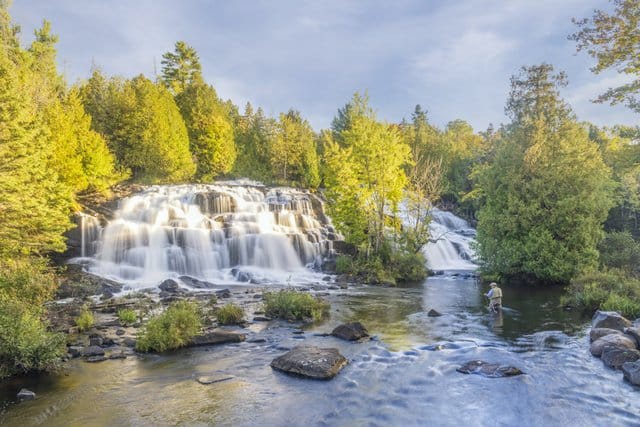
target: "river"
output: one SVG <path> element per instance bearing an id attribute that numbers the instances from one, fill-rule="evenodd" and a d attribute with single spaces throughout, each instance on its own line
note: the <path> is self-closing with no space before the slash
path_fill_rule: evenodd
<path id="1" fill-rule="evenodd" d="M 559 291 L 505 286 L 505 310 L 501 318 L 487 314 L 482 293 L 486 291 L 475 280 L 433 276 L 423 283 L 401 288 L 362 286 L 329 293 L 332 309 L 330 320 L 299 330 L 295 325 L 256 323 L 250 325 L 247 342 L 215 347 L 187 349 L 173 353 L 92 364 L 75 361 L 62 374 L 18 379 L 1 388 L 1 425 L 30 426 L 110 425 L 339 426 L 403 426 L 422 425 L 445 426 L 615 426 L 640 425 L 637 389 L 622 380 L 621 372 L 608 369 L 588 352 L 588 321 L 558 307 Z M 271 360 L 293 346 L 302 343 L 338 348 L 351 362 L 334 380 L 323 382 L 287 376 L 269 367 Z M 455 372 L 458 365 L 476 359 L 516 366 L 527 374 L 517 377 L 493 379 Z M 365 343 L 351 343 L 320 335 L 343 321 L 360 320 L 375 338 Z M 18 388 L 26 387 L 38 393 L 36 401 L 12 403 Z M 195 380 L 202 376 L 233 376 L 228 380 L 204 386 Z M 431 307 L 443 313 L 441 317 L 426 316 Z"/>

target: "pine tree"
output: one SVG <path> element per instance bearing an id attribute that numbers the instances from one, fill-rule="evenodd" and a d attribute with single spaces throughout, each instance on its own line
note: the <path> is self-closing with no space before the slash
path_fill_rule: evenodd
<path id="1" fill-rule="evenodd" d="M 202 77 L 201 66 L 197 53 L 194 48 L 179 40 L 175 45 L 174 52 L 168 52 L 164 54 L 161 62 L 162 66 L 162 82 L 174 95 L 178 95 L 189 86 L 203 81 Z"/>

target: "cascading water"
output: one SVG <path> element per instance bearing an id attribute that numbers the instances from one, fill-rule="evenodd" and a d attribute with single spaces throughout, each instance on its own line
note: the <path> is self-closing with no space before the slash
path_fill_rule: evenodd
<path id="1" fill-rule="evenodd" d="M 475 257 L 475 253 L 471 246 L 476 236 L 476 231 L 464 220 L 451 213 L 434 208 L 431 212 L 432 220 L 430 224 L 430 234 L 431 242 L 426 245 L 423 251 L 427 260 L 427 264 L 430 269 L 434 271 L 449 271 L 454 270 L 463 271 L 476 270 L 478 266 L 474 263 Z"/>
<path id="2" fill-rule="evenodd" d="M 297 280 L 320 266 L 324 258 L 333 252 L 332 241 L 340 238 L 322 211 L 322 203 L 309 193 L 289 188 L 268 189 L 261 185 L 229 182 L 206 185 L 155 186 L 122 201 L 114 219 L 103 228 L 91 217 L 81 216 L 82 256 L 89 272 L 136 286 L 156 285 L 166 278 L 188 276 L 214 283 L 233 280 L 257 283 L 289 280 L 294 273 Z"/>

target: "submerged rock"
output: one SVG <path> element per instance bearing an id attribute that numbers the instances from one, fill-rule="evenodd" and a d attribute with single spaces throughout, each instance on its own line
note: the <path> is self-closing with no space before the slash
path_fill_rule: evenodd
<path id="1" fill-rule="evenodd" d="M 105 353 L 104 349 L 98 346 L 94 345 L 87 347 L 82 351 L 83 356 L 88 357 L 99 356 L 103 356 Z"/>
<path id="2" fill-rule="evenodd" d="M 227 331 L 218 329 L 212 330 L 200 335 L 193 337 L 190 346 L 196 346 L 211 345 L 229 343 L 235 343 L 244 341 L 246 339 L 246 335 Z"/>
<path id="3" fill-rule="evenodd" d="M 632 325 L 630 321 L 619 314 L 620 313 L 609 311 L 603 311 L 597 310 L 592 319 L 592 328 L 608 328 L 623 331 L 625 327 L 628 327 Z"/>
<path id="4" fill-rule="evenodd" d="M 515 376 L 525 374 L 521 370 L 515 367 L 489 363 L 482 361 L 477 360 L 468 362 L 455 370 L 465 374 L 478 374 L 490 378 L 499 378 Z"/>
<path id="5" fill-rule="evenodd" d="M 625 362 L 621 367 L 622 372 L 625 380 L 629 381 L 632 385 L 640 385 L 640 361 L 635 361 L 633 362 Z"/>
<path id="6" fill-rule="evenodd" d="M 274 369 L 287 373 L 314 379 L 328 380 L 334 377 L 348 364 L 348 360 L 339 353 L 338 349 L 332 348 L 321 348 L 314 346 L 296 346 L 288 352 L 272 361 L 270 366 Z"/>
<path id="7" fill-rule="evenodd" d="M 615 369 L 620 369 L 624 363 L 629 362 L 634 362 L 640 359 L 640 351 L 633 349 L 623 348 L 611 346 L 606 346 L 603 350 L 601 356 L 602 361 L 608 366 Z"/>
<path id="8" fill-rule="evenodd" d="M 200 384 L 207 385 L 211 384 L 230 380 L 234 378 L 233 376 L 225 375 L 223 376 L 202 376 L 197 378 L 197 380 Z"/>
<path id="9" fill-rule="evenodd" d="M 340 325 L 333 330 L 331 334 L 335 337 L 350 341 L 354 341 L 369 337 L 368 331 L 366 329 L 360 322 L 353 322 L 349 323 Z"/>
<path id="10" fill-rule="evenodd" d="M 600 357 L 605 347 L 611 346 L 619 348 L 636 349 L 636 345 L 635 340 L 628 336 L 621 334 L 611 334 L 602 337 L 593 342 L 590 347 L 590 351 L 593 356 Z"/>
<path id="11" fill-rule="evenodd" d="M 618 330 L 609 328 L 592 328 L 590 332 L 590 341 L 592 342 L 598 340 L 598 339 L 608 335 L 614 334 L 618 334 L 618 335 L 622 334 L 622 332 Z"/>
<path id="12" fill-rule="evenodd" d="M 427 314 L 428 317 L 439 317 L 443 314 L 434 309 L 430 309 Z"/>
<path id="13" fill-rule="evenodd" d="M 36 393 L 24 388 L 22 388 L 17 394 L 16 396 L 18 400 L 19 401 L 23 401 L 34 400 L 36 397 Z"/>
<path id="14" fill-rule="evenodd" d="M 84 359 L 86 362 L 93 363 L 100 362 L 104 361 L 108 359 L 106 356 L 102 355 L 94 355 L 96 356 L 91 356 L 87 357 Z"/>

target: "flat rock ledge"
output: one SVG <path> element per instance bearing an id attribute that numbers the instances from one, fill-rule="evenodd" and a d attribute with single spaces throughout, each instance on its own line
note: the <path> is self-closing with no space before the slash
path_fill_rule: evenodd
<path id="1" fill-rule="evenodd" d="M 355 341 L 363 339 L 369 337 L 367 329 L 359 322 L 352 322 L 337 326 L 331 333 L 331 335 L 344 340 L 351 341 Z"/>
<path id="2" fill-rule="evenodd" d="M 501 378 L 515 376 L 525 374 L 521 370 L 515 367 L 496 364 L 494 364 L 478 360 L 474 360 L 466 363 L 455 370 L 458 372 L 468 374 L 476 374 L 491 378 Z"/>
<path id="3" fill-rule="evenodd" d="M 238 333 L 227 331 L 220 329 L 216 329 L 205 332 L 207 333 L 193 337 L 191 341 L 190 346 L 200 346 L 221 344 L 230 343 L 238 343 L 246 340 L 246 335 Z"/>
<path id="4" fill-rule="evenodd" d="M 270 363 L 272 368 L 286 373 L 313 379 L 328 380 L 334 377 L 348 364 L 348 360 L 339 353 L 338 349 L 332 348 L 321 348 L 314 346 L 297 346 L 275 359 Z"/>

